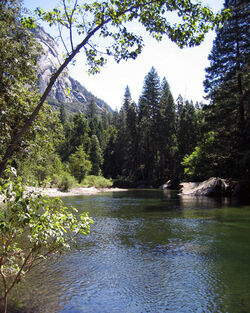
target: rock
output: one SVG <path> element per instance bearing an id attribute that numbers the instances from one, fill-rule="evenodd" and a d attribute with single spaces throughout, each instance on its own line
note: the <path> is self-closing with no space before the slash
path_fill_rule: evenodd
<path id="1" fill-rule="evenodd" d="M 179 181 L 175 180 L 168 180 L 167 182 L 159 187 L 161 190 L 170 189 L 176 190 L 180 188 Z"/>
<path id="2" fill-rule="evenodd" d="M 112 112 L 112 109 L 102 100 L 96 97 L 77 81 L 71 77 L 66 69 L 55 82 L 49 95 L 48 102 L 52 105 L 57 106 L 63 103 L 67 105 L 65 108 L 69 111 L 74 112 L 80 111 L 85 113 L 88 104 L 93 97 L 100 112 L 106 109 Z M 55 40 L 40 27 L 38 25 L 34 31 L 33 31 L 36 38 L 42 47 L 43 53 L 40 58 L 38 62 L 38 82 L 40 93 L 43 93 L 48 84 L 51 76 L 60 66 L 64 61 L 62 57 L 58 46 Z"/>
<path id="3" fill-rule="evenodd" d="M 216 177 L 211 177 L 211 178 L 203 182 L 199 183 L 182 183 L 182 188 L 181 192 L 183 195 L 202 196 L 224 196 L 229 195 L 230 191 L 230 185 L 226 180 Z"/>

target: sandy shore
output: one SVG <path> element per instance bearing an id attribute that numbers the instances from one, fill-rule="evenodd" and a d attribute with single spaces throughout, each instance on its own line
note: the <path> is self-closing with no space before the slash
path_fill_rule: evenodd
<path id="1" fill-rule="evenodd" d="M 26 187 L 27 192 L 35 192 L 43 194 L 41 195 L 46 195 L 50 197 L 63 197 L 68 196 L 87 195 L 92 195 L 97 194 L 103 192 L 114 192 L 125 191 L 128 189 L 110 188 L 100 188 L 90 187 L 86 188 L 82 187 L 73 188 L 66 192 L 59 191 L 57 188 L 42 188 L 30 187 Z"/>
<path id="2" fill-rule="evenodd" d="M 85 188 L 83 187 L 73 188 L 66 192 L 62 192 L 60 191 L 56 188 L 44 188 L 30 187 L 26 186 L 26 191 L 27 193 L 32 192 L 38 193 L 46 196 L 53 197 L 61 197 L 85 195 L 93 195 L 104 192 L 113 192 L 126 191 L 129 189 L 111 188 L 99 188 L 91 187 Z M 0 203 L 3 201 L 4 197 L 0 193 Z"/>

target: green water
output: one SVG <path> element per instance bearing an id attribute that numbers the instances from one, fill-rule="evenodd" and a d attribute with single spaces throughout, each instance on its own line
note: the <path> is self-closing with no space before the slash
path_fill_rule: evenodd
<path id="1" fill-rule="evenodd" d="M 72 251 L 45 264 L 30 275 L 21 285 L 11 300 L 11 305 L 20 306 L 19 312 L 50 313 L 101 313 L 126 312 L 131 313 L 190 312 L 250 312 L 250 206 L 242 205 L 225 200 L 219 200 L 207 198 L 180 198 L 173 192 L 135 190 L 126 192 L 98 194 L 94 196 L 74 197 L 64 198 L 65 204 L 74 206 L 88 212 L 95 222 L 90 235 L 86 237 L 79 237 L 77 243 Z"/>

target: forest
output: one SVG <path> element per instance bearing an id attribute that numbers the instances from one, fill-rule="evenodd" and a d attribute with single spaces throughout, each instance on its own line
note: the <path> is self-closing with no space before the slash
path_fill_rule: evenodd
<path id="1" fill-rule="evenodd" d="M 249 39 L 248 35 L 249 7 L 246 1 L 226 1 L 225 8 L 230 8 L 232 13 L 222 28 L 218 28 L 215 40 L 209 57 L 210 65 L 206 70 L 204 86 L 209 104 L 205 105 L 184 99 L 182 95 L 174 99 L 166 77 L 161 79 L 153 67 L 145 78 L 142 91 L 138 103 L 133 102 L 128 86 L 124 94 L 123 104 L 120 110 L 112 113 L 107 110 L 98 113 L 94 99 L 89 104 L 86 114 L 80 113 L 67 115 L 63 105 L 58 113 L 54 111 L 46 104 L 14 154 L 8 161 L 10 165 L 15 167 L 27 185 L 37 184 L 41 186 L 57 186 L 62 189 L 67 189 L 76 184 L 81 184 L 86 176 L 104 176 L 119 185 L 134 186 L 143 185 L 156 187 L 168 180 L 180 181 L 185 180 L 201 181 L 213 176 L 235 179 L 249 179 L 250 156 L 249 75 Z M 14 32 L 18 27 L 18 17 L 9 9 L 8 15 L 0 17 L 6 22 L 1 24 L 1 109 L 1 132 L 0 153 L 2 157 L 11 139 L 34 108 L 39 94 L 26 87 L 27 83 L 35 89 L 36 71 L 35 66 L 40 50 L 29 31 Z M 11 29 L 13 33 L 12 37 L 8 36 Z M 112 182 L 103 180 L 107 185 Z M 9 60 L 16 60 L 9 65 Z M 8 75 L 5 74 L 8 66 Z"/>
<path id="2" fill-rule="evenodd" d="M 237 180 L 248 180 L 250 163 L 249 68 L 249 39 L 248 35 L 249 7 L 246 1 L 226 1 L 224 9 L 231 8 L 231 16 L 222 27 L 217 29 L 216 37 L 209 57 L 210 65 L 206 70 L 204 86 L 209 104 L 195 103 L 191 100 L 184 99 L 182 95 L 174 99 L 166 77 L 161 79 L 153 67 L 145 78 L 142 91 L 138 103 L 133 102 L 128 85 L 124 93 L 123 104 L 120 110 L 112 113 L 107 110 L 98 113 L 94 99 L 89 103 L 87 112 L 67 115 L 62 104 L 60 112 L 53 111 L 46 103 L 34 123 L 8 162 L 17 169 L 18 173 L 27 185 L 56 186 L 65 190 L 77 184 L 82 184 L 87 176 L 100 176 L 99 183 L 112 185 L 111 180 L 105 180 L 101 176 L 110 179 L 118 186 L 136 187 L 141 185 L 157 187 L 168 180 L 179 181 L 183 180 L 201 181 L 213 176 Z M 30 84 L 35 91 L 36 73 L 35 66 L 40 50 L 28 30 L 13 34 L 13 39 L 9 35 L 10 29 L 17 29 L 18 25 L 13 14 L 11 24 L 6 19 L 11 16 L 4 16 L 6 23 L 1 23 L 1 42 L 1 131 L 0 154 L 3 155 L 13 136 L 22 125 L 32 111 L 39 96 L 25 85 Z M 8 64 L 10 59 L 16 61 Z M 8 65 L 8 75 L 5 74 Z"/>
<path id="3" fill-rule="evenodd" d="M 65 46 L 67 50 L 63 64 L 54 72 L 43 94 L 39 94 L 37 83 L 37 61 L 43 52 L 30 30 L 35 27 L 35 19 L 27 16 L 20 0 L 1 0 L 0 5 L 0 160 L 1 193 L 5 195 L 6 206 L 0 210 L 1 247 L 0 252 L 0 276 L 2 284 L 3 311 L 7 313 L 7 296 L 20 279 L 41 260 L 56 252 L 60 252 L 69 247 L 69 242 L 79 233 L 86 235 L 89 231 L 92 220 L 84 213 L 75 215 L 65 207 L 60 199 L 50 199 L 31 194 L 25 196 L 25 186 L 37 186 L 56 187 L 64 191 L 74 186 L 95 186 L 158 187 L 166 181 L 201 181 L 213 176 L 236 180 L 250 181 L 250 113 L 249 90 L 249 5 L 247 0 L 226 0 L 223 13 L 215 15 L 200 3 L 194 5 L 189 1 L 122 1 L 108 0 L 79 5 L 77 0 L 72 8 L 71 1 L 62 0 L 63 10 L 55 9 L 50 13 L 38 8 L 36 13 L 40 20 L 47 22 L 50 26 L 57 25 L 60 31 L 64 26 L 69 32 L 69 44 Z M 143 40 L 138 34 L 129 32 L 124 25 L 137 18 L 153 38 L 160 41 L 165 34 L 180 47 L 199 45 L 208 31 L 216 28 L 216 37 L 209 57 L 210 65 L 206 70 L 204 86 L 207 97 L 206 104 L 198 103 L 185 99 L 181 94 L 174 100 L 166 77 L 160 78 L 153 66 L 145 78 L 138 103 L 133 102 L 128 83 L 124 93 L 123 104 L 119 111 L 98 110 L 93 97 L 85 113 L 68 114 L 62 104 L 59 111 L 54 110 L 46 101 L 53 84 L 82 48 L 85 52 L 90 73 L 99 72 L 106 61 L 95 44 L 88 44 L 96 34 L 104 40 L 109 38 L 105 53 L 118 61 L 137 58 L 143 47 Z M 176 11 L 184 23 L 170 25 L 164 16 L 166 11 Z M 73 41 L 73 27 L 82 38 L 76 45 Z M 90 20 L 81 24 L 75 16 L 88 16 Z M 28 243 L 23 248 L 22 242 Z"/>

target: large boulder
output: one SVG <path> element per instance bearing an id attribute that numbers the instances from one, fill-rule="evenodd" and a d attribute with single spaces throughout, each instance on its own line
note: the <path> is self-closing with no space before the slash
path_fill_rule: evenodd
<path id="1" fill-rule="evenodd" d="M 231 189 L 229 184 L 226 180 L 216 177 L 212 177 L 207 180 L 200 183 L 182 183 L 182 187 L 181 194 L 185 195 L 200 196 L 225 196 L 229 194 Z"/>

